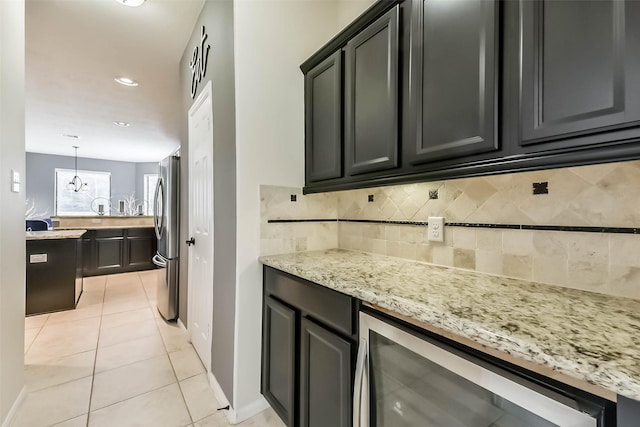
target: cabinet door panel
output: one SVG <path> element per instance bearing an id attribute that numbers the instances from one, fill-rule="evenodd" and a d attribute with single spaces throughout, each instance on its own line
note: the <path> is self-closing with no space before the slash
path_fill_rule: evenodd
<path id="1" fill-rule="evenodd" d="M 262 393 L 281 418 L 290 427 L 294 427 L 295 403 L 295 359 L 297 342 L 296 337 L 296 314 L 294 310 L 270 297 L 266 297 L 264 302 L 262 376 Z"/>
<path id="2" fill-rule="evenodd" d="M 342 68 L 341 51 L 338 51 L 307 73 L 305 77 L 305 140 L 306 174 L 307 182 L 336 178 L 342 176 Z"/>
<path id="3" fill-rule="evenodd" d="M 351 381 L 351 344 L 336 334 L 325 329 L 307 318 L 303 318 L 301 323 L 300 402 L 300 427 L 350 427 L 352 420 Z"/>
<path id="4" fill-rule="evenodd" d="M 111 237 L 109 238 L 96 238 L 95 242 L 96 258 L 97 263 L 96 268 L 97 271 L 103 271 L 102 274 L 106 274 L 105 270 L 124 268 L 124 237 Z"/>
<path id="5" fill-rule="evenodd" d="M 522 68 L 521 73 L 521 125 L 520 145 L 524 146 L 613 130 L 635 125 L 640 119 L 640 106 L 637 100 L 640 95 L 640 68 L 636 59 L 640 41 L 639 7 L 634 3 L 614 0 L 596 0 L 585 2 L 577 2 L 569 0 L 547 1 L 521 1 Z M 568 142 L 559 148 L 582 144 L 578 140 Z"/>
<path id="6" fill-rule="evenodd" d="M 347 43 L 346 47 L 345 86 L 345 166 L 347 174 L 352 175 L 394 168 L 398 166 L 398 44 L 399 10 L 397 5 Z"/>
<path id="7" fill-rule="evenodd" d="M 128 258 L 127 267 L 140 268 L 152 268 L 152 258 L 155 254 L 155 239 L 151 237 L 133 237 L 129 236 L 127 239 L 128 249 Z"/>
<path id="8" fill-rule="evenodd" d="M 416 164 L 499 149 L 496 129 L 498 58 L 498 23 L 499 3 L 486 0 L 414 0 L 413 5 L 411 29 L 412 39 L 411 55 L 412 77 L 409 92 L 412 123 L 416 128 L 405 150 L 407 161 Z"/>

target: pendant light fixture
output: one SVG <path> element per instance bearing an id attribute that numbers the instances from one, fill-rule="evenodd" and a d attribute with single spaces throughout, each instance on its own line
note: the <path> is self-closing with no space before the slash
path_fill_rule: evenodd
<path id="1" fill-rule="evenodd" d="M 74 192 L 87 191 L 89 190 L 88 183 L 83 183 L 78 175 L 77 158 L 77 154 L 78 146 L 72 146 L 75 150 L 75 175 L 67 185 L 67 189 Z"/>

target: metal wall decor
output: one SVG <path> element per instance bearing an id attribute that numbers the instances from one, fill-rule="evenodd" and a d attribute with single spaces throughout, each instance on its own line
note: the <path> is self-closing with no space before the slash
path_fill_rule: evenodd
<path id="1" fill-rule="evenodd" d="M 205 26 L 203 24 L 202 28 L 200 44 L 195 46 L 193 51 L 192 58 L 189 64 L 192 73 L 191 92 L 191 97 L 194 98 L 197 92 L 197 86 L 205 75 L 208 61 L 208 56 L 210 48 L 210 44 L 205 45 L 208 35 L 205 30 Z"/>

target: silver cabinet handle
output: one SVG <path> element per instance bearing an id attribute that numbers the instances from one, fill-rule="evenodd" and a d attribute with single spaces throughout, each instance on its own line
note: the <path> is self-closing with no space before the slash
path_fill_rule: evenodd
<path id="1" fill-rule="evenodd" d="M 360 341 L 357 357 L 354 385 L 353 408 L 353 427 L 370 427 L 368 426 L 361 426 L 361 421 L 360 417 L 361 413 L 362 401 L 363 383 L 365 371 L 368 363 L 368 344 L 366 339 L 362 338 Z"/>

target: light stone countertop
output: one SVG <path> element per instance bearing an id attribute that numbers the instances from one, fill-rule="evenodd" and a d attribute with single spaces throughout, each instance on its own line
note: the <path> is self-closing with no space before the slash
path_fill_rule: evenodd
<path id="1" fill-rule="evenodd" d="M 58 230 L 36 231 L 26 231 L 26 240 L 40 240 L 63 239 L 68 239 L 79 238 L 88 231 L 83 229 L 84 230 Z"/>
<path id="2" fill-rule="evenodd" d="M 336 290 L 389 310 L 527 361 L 633 399 L 640 400 L 640 301 L 525 281 L 368 253 L 334 249 L 330 250 L 259 257 L 263 264 Z"/>
<path id="3" fill-rule="evenodd" d="M 97 225 L 93 226 L 84 224 L 84 226 L 72 227 L 74 226 L 59 227 L 55 227 L 54 230 L 66 231 L 77 230 L 94 230 L 115 229 L 119 229 L 142 228 L 153 228 L 153 225 Z"/>

